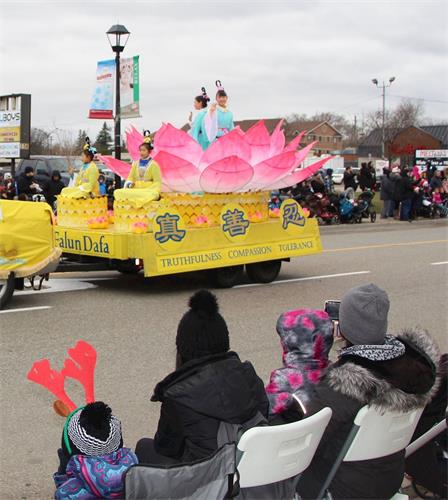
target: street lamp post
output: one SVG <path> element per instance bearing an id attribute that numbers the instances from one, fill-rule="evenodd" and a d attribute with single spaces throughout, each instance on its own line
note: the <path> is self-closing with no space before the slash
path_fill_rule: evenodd
<path id="1" fill-rule="evenodd" d="M 378 87 L 382 89 L 382 142 L 381 147 L 382 157 L 384 160 L 385 156 L 385 109 L 386 103 L 385 99 L 386 93 L 386 88 L 391 86 L 396 77 L 390 77 L 388 86 L 383 80 L 382 85 L 379 85 L 379 81 L 376 78 L 372 79 L 372 83 Z"/>
<path id="2" fill-rule="evenodd" d="M 115 108 L 114 131 L 114 139 L 115 159 L 121 159 L 121 126 L 120 93 L 120 55 L 123 51 L 129 38 L 130 33 L 124 25 L 116 24 L 111 27 L 107 32 L 108 39 L 112 49 L 115 54 Z M 115 188 L 121 188 L 121 177 L 116 174 L 115 177 Z"/>

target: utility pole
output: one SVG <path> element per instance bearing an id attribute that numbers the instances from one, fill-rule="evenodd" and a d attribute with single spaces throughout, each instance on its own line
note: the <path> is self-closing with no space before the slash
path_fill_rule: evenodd
<path id="1" fill-rule="evenodd" d="M 379 85 L 379 81 L 376 78 L 372 79 L 372 83 L 378 87 L 382 89 L 382 137 L 381 150 L 382 158 L 385 159 L 385 124 L 386 102 L 386 88 L 391 86 L 396 77 L 390 77 L 388 86 L 383 80 L 382 85 Z"/>

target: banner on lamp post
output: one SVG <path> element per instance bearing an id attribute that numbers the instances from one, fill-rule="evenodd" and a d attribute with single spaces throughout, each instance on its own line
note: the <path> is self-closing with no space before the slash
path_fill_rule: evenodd
<path id="1" fill-rule="evenodd" d="M 120 60 L 120 90 L 121 118 L 131 118 L 140 116 L 139 101 L 139 56 L 133 56 L 135 57 L 125 58 Z"/>
<path id="2" fill-rule="evenodd" d="M 89 119 L 113 119 L 113 106 L 114 88 L 115 66 L 115 60 L 107 60 L 105 61 L 99 61 L 97 64 L 96 85 L 93 93 L 89 113 Z"/>

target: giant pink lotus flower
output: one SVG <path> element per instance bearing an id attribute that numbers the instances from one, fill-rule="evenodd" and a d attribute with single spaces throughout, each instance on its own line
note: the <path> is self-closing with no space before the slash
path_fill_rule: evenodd
<path id="1" fill-rule="evenodd" d="M 301 150 L 297 150 L 304 133 L 300 134 L 285 147 L 285 136 L 282 128 L 283 120 L 279 122 L 271 136 L 262 119 L 253 126 L 245 133 L 238 127 L 215 141 L 204 152 L 196 141 L 187 133 L 169 124 L 163 124 L 155 135 L 152 157 L 161 167 L 163 183 L 163 191 L 169 191 L 189 193 L 200 191 L 211 193 L 223 193 L 247 191 L 281 189 L 301 182 L 319 170 L 331 157 L 324 158 L 305 168 L 298 168 L 316 142 L 311 143 Z M 133 161 L 139 159 L 139 146 L 143 141 L 143 136 L 132 126 L 126 133 L 128 150 Z M 101 160 L 122 177 L 127 177 L 130 168 L 128 164 L 107 156 L 101 156 Z"/>

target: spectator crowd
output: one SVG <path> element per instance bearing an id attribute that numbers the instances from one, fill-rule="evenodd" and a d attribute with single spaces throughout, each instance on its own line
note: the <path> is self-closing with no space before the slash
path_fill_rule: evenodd
<path id="1" fill-rule="evenodd" d="M 59 171 L 54 170 L 50 179 L 44 183 L 36 182 L 34 170 L 31 166 L 27 166 L 15 180 L 9 172 L 5 173 L 0 171 L 0 199 L 27 201 L 46 201 L 55 211 L 57 197 L 66 186 Z M 113 194 L 115 188 L 114 182 L 103 174 L 100 174 L 98 180 L 100 194 L 109 198 L 112 206 Z M 74 185 L 74 181 L 76 174 L 72 168 L 69 170 L 70 178 L 68 186 Z"/>
<path id="2" fill-rule="evenodd" d="M 104 402 L 95 402 L 74 411 L 67 418 L 59 454 L 60 464 L 55 476 L 56 498 L 119 498 L 123 491 L 123 474 L 132 464 L 140 463 L 168 467 L 200 461 L 213 455 L 222 442 L 222 423 L 245 429 L 249 427 L 282 425 L 306 418 L 326 407 L 331 408 L 332 416 L 310 465 L 300 477 L 297 490 L 302 498 L 315 498 L 350 432 L 356 414 L 364 405 L 375 405 L 383 411 L 405 412 L 430 406 L 440 392 L 438 383 L 440 355 L 435 343 L 427 333 L 419 329 L 403 331 L 393 336 L 388 327 L 389 298 L 386 292 L 372 283 L 350 289 L 342 298 L 339 315 L 339 336 L 343 343 L 336 361 L 330 362 L 329 355 L 333 342 L 335 326 L 325 311 L 309 309 L 286 310 L 278 319 L 276 329 L 280 339 L 282 367 L 273 370 L 266 387 L 250 362 L 241 360 L 237 353 L 230 350 L 230 336 L 227 324 L 219 309 L 216 297 L 208 291 L 199 291 L 190 298 L 188 311 L 182 317 L 177 328 L 175 369 L 154 387 L 151 401 L 162 403 L 155 437 L 141 437 L 134 451 L 124 447 L 120 421 Z M 401 486 L 405 464 L 404 450 L 390 455 L 365 461 L 344 462 L 329 486 L 333 498 L 391 498 Z M 242 498 L 281 498 L 276 496 L 260 496 L 242 496 Z"/>

